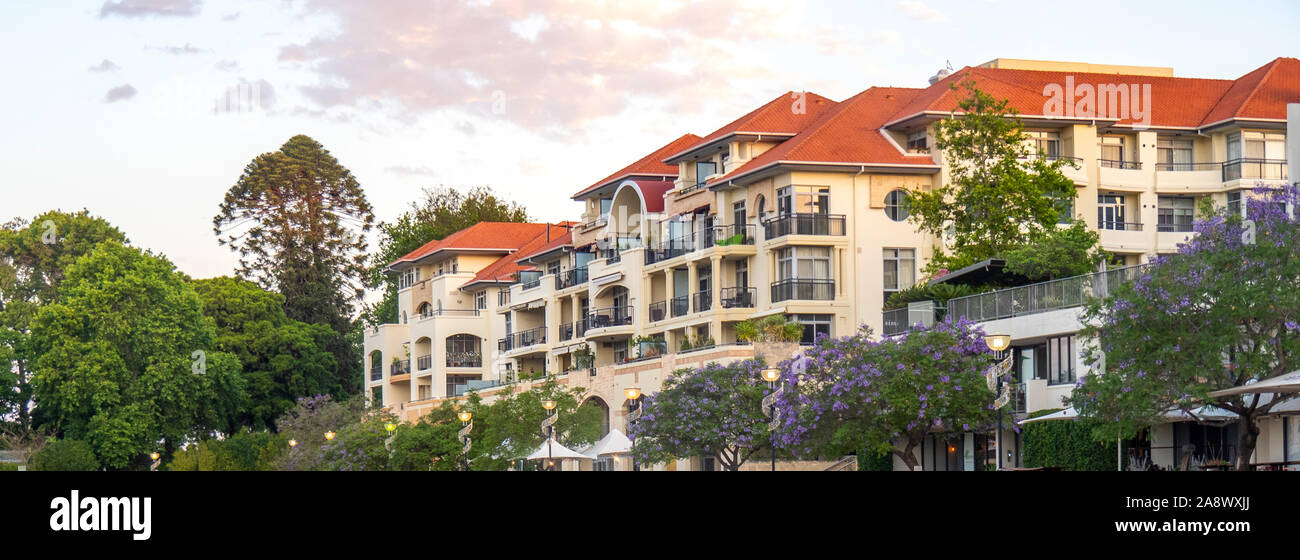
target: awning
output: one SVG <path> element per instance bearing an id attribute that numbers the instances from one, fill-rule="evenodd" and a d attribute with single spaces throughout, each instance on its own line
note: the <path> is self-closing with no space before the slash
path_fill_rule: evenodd
<path id="1" fill-rule="evenodd" d="M 601 286 L 620 280 L 623 275 L 621 271 L 598 277 L 590 281 L 593 286 Z"/>
<path id="2" fill-rule="evenodd" d="M 542 298 L 537 299 L 515 305 L 510 308 L 513 310 L 526 310 L 537 309 L 545 306 L 545 302 Z"/>
<path id="3" fill-rule="evenodd" d="M 1165 411 L 1161 415 L 1164 420 L 1170 422 L 1195 421 L 1198 416 L 1202 421 L 1217 422 L 1234 420 L 1238 417 L 1235 413 L 1212 406 L 1202 406 L 1191 411 L 1196 417 L 1180 409 Z M 1050 414 L 1021 421 L 1018 424 L 1049 420 L 1078 420 L 1078 413 L 1072 406 L 1063 410 Z"/>
<path id="4" fill-rule="evenodd" d="M 1019 424 L 1023 424 L 1033 422 L 1051 420 L 1077 420 L 1078 415 L 1073 407 L 1068 407 L 1066 409 L 1042 416 L 1028 419 L 1018 422 Z"/>
<path id="5" fill-rule="evenodd" d="M 607 435 L 583 452 L 588 458 L 597 458 L 602 456 L 619 455 L 630 453 L 632 444 L 630 440 L 618 429 L 612 429 Z"/>
<path id="6" fill-rule="evenodd" d="M 562 445 L 557 441 L 553 439 L 543 442 L 538 449 L 527 457 L 528 460 L 548 459 L 548 458 L 561 459 L 591 459 L 591 457 L 581 454 Z"/>
<path id="7" fill-rule="evenodd" d="M 1295 371 L 1263 380 L 1250 382 L 1242 386 L 1208 393 L 1212 397 L 1221 397 L 1249 393 L 1281 393 L 1300 392 L 1300 370 Z"/>

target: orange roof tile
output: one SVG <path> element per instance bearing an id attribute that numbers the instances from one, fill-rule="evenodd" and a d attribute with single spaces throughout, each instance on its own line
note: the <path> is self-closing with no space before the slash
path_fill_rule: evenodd
<path id="1" fill-rule="evenodd" d="M 408 262 L 413 262 L 438 252 L 446 250 L 457 250 L 499 251 L 505 253 L 514 252 L 522 246 L 545 232 L 546 224 L 532 223 L 481 222 L 454 233 L 441 240 L 431 241 L 393 262 L 390 266 Z"/>
<path id="2" fill-rule="evenodd" d="M 676 177 L 678 173 L 678 166 L 665 164 L 663 161 L 667 156 L 677 152 L 699 141 L 701 137 L 688 133 L 663 146 L 629 165 L 602 179 L 572 196 L 575 200 L 590 192 L 631 177 L 641 176 L 648 177 Z"/>
<path id="3" fill-rule="evenodd" d="M 572 227 L 565 229 L 564 234 L 557 237 L 552 237 L 551 241 L 542 245 L 535 250 L 527 251 L 522 250 L 515 254 L 522 255 L 515 258 L 515 262 L 517 262 L 572 244 Z"/>
<path id="4" fill-rule="evenodd" d="M 516 273 L 523 270 L 533 270 L 533 267 L 519 264 L 515 255 L 521 254 L 526 255 L 535 253 L 543 247 L 556 240 L 570 235 L 572 227 L 577 224 L 573 222 L 563 222 L 559 225 L 543 224 L 530 224 L 538 227 L 536 235 L 518 247 L 516 251 L 511 254 L 503 256 L 478 272 L 474 278 L 460 287 L 462 290 L 478 283 L 505 281 L 510 278 Z M 549 240 L 546 231 L 548 225 L 550 229 Z"/>
<path id="5" fill-rule="evenodd" d="M 664 161 L 670 161 L 732 135 L 750 133 L 755 134 L 794 135 L 814 121 L 825 112 L 836 105 L 835 101 L 812 92 L 806 92 L 802 106 L 803 112 L 797 114 L 794 110 L 794 104 L 798 101 L 795 97 L 797 92 L 790 91 L 783 94 L 707 135 L 701 140 L 666 157 Z"/>
<path id="6" fill-rule="evenodd" d="M 1237 79 L 1208 114 L 1200 122 L 1201 127 L 1211 125 L 1233 118 L 1253 119 L 1286 120 L 1286 104 L 1300 102 L 1300 59 L 1280 57 Z"/>

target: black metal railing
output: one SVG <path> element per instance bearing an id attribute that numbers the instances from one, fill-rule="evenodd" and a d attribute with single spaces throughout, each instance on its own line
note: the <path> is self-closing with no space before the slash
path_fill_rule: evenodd
<path id="1" fill-rule="evenodd" d="M 910 328 L 909 321 L 909 309 L 905 307 L 895 309 L 882 311 L 882 336 L 891 336 L 905 332 Z"/>
<path id="2" fill-rule="evenodd" d="M 692 185 L 686 186 L 678 190 L 677 195 L 678 197 L 682 197 L 687 195 L 698 191 L 704 188 L 708 184 L 704 181 L 699 181 Z"/>
<path id="3" fill-rule="evenodd" d="M 1240 158 L 1227 161 L 1223 163 L 1222 181 L 1226 181 L 1238 179 L 1286 179 L 1288 175 L 1287 161 L 1283 159 Z"/>
<path id="4" fill-rule="evenodd" d="M 390 366 L 390 375 L 410 374 L 410 359 L 393 362 Z"/>
<path id="5" fill-rule="evenodd" d="M 526 291 L 535 288 L 539 287 L 541 282 L 541 278 L 539 277 L 531 281 L 522 283 L 521 285 L 521 289 Z"/>
<path id="6" fill-rule="evenodd" d="M 475 368 L 482 367 L 482 354 L 478 351 L 466 351 L 462 352 L 448 352 L 446 362 L 447 367 L 470 368 Z"/>
<path id="7" fill-rule="evenodd" d="M 370 371 L 370 380 L 373 381 L 382 380 L 382 365 L 373 365 Z"/>
<path id="8" fill-rule="evenodd" d="M 1160 162 L 1156 164 L 1156 171 L 1213 171 L 1221 169 L 1224 164 L 1220 162 Z"/>
<path id="9" fill-rule="evenodd" d="M 750 308 L 755 307 L 755 289 L 748 287 L 731 287 L 722 289 L 720 295 L 720 306 L 725 309 L 740 308 Z"/>
<path id="10" fill-rule="evenodd" d="M 674 258 L 694 251 L 696 247 L 695 236 L 693 233 L 670 240 L 647 249 L 645 253 L 645 264 L 651 264 Z"/>
<path id="11" fill-rule="evenodd" d="M 575 327 L 575 323 L 566 323 L 560 325 L 559 332 L 559 341 L 565 341 L 569 340 L 574 337 Z"/>
<path id="12" fill-rule="evenodd" d="M 670 312 L 673 317 L 678 317 L 683 316 L 689 313 L 689 296 L 685 295 L 680 296 L 675 296 L 669 300 Z"/>
<path id="13" fill-rule="evenodd" d="M 545 326 L 541 326 L 515 333 L 512 336 L 514 340 L 514 348 L 522 348 L 546 342 L 546 332 L 547 330 Z"/>
<path id="14" fill-rule="evenodd" d="M 964 318 L 977 322 L 993 320 L 1081 306 L 1091 297 L 1105 297 L 1112 288 L 1122 283 L 1131 281 L 1143 272 L 1148 265 L 1136 265 L 1095 273 L 1065 278 L 951 299 L 946 304 L 946 316 L 953 320 Z"/>
<path id="15" fill-rule="evenodd" d="M 1142 223 L 1105 220 L 1098 223 L 1098 228 L 1103 230 L 1124 231 L 1142 231 L 1143 227 Z"/>
<path id="16" fill-rule="evenodd" d="M 556 290 L 576 286 L 588 282 L 588 271 L 587 267 L 581 267 L 579 268 L 573 268 L 563 272 L 556 280 Z"/>
<path id="17" fill-rule="evenodd" d="M 705 236 L 704 247 L 744 245 L 754 245 L 757 237 L 757 226 L 748 224 L 736 224 L 732 225 L 717 225 L 705 229 Z"/>
<path id="18" fill-rule="evenodd" d="M 465 310 L 459 309 L 432 309 L 425 312 L 418 314 L 416 318 L 423 319 L 442 316 L 451 317 L 476 317 L 480 315 L 480 310 L 474 309 Z"/>
<path id="19" fill-rule="evenodd" d="M 592 310 L 586 319 L 587 323 L 587 330 L 617 326 L 632 325 L 632 308 L 629 306 L 616 307 L 604 308 Z"/>
<path id="20" fill-rule="evenodd" d="M 777 302 L 789 300 L 834 300 L 835 285 L 834 281 L 829 279 L 821 280 L 789 279 L 771 283 L 771 297 L 773 302 Z"/>
<path id="21" fill-rule="evenodd" d="M 788 235 L 822 235 L 841 236 L 845 235 L 845 216 L 828 214 L 805 213 L 801 214 L 785 214 L 770 219 L 764 223 L 766 239 L 771 239 Z"/>
<path id="22" fill-rule="evenodd" d="M 621 252 L 617 249 L 611 248 L 609 249 L 600 249 L 598 252 L 598 256 L 606 261 L 607 265 L 621 262 Z"/>
<path id="23" fill-rule="evenodd" d="M 423 355 L 417 357 L 416 362 L 416 371 L 424 371 L 432 368 L 432 355 Z"/>
<path id="24" fill-rule="evenodd" d="M 696 292 L 691 296 L 694 301 L 694 308 L 695 312 L 702 312 L 711 310 L 712 306 L 712 290 Z"/>
<path id="25" fill-rule="evenodd" d="M 1159 223 L 1157 226 L 1157 232 L 1193 232 L 1193 224 L 1189 221 L 1184 223 Z"/>
<path id="26" fill-rule="evenodd" d="M 1136 161 L 1101 159 L 1097 159 L 1099 166 L 1108 168 L 1136 170 L 1142 168 L 1141 162 Z"/>
<path id="27" fill-rule="evenodd" d="M 652 322 L 660 321 L 666 318 L 667 312 L 667 301 L 659 301 L 651 303 L 648 309 L 649 319 Z"/>

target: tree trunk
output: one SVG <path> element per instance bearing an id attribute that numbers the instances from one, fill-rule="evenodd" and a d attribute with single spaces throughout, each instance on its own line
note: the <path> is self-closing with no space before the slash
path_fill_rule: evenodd
<path id="1" fill-rule="evenodd" d="M 918 441 L 909 439 L 908 443 L 904 449 L 900 451 L 895 449 L 894 454 L 898 456 L 905 464 L 907 466 L 909 471 L 918 471 L 920 466 L 917 461 L 913 452 L 916 447 L 919 443 Z"/>
<path id="2" fill-rule="evenodd" d="M 1239 427 L 1237 457 L 1235 466 L 1235 470 L 1240 471 L 1250 470 L 1250 457 L 1255 449 L 1259 433 L 1259 429 L 1257 426 L 1253 415 L 1245 414 L 1239 415 Z"/>

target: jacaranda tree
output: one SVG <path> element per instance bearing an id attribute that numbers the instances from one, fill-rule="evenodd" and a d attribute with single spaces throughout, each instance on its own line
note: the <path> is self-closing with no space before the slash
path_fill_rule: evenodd
<path id="1" fill-rule="evenodd" d="M 776 444 L 800 457 L 829 449 L 838 452 L 867 449 L 897 455 L 912 471 L 919 467 L 915 451 L 927 435 L 988 430 L 996 424 L 995 395 L 984 378 L 993 361 L 980 329 L 964 319 L 956 323 L 941 322 L 926 330 L 911 330 L 899 336 L 874 341 L 866 327 L 854 335 L 840 338 L 825 338 L 799 358 L 782 364 L 784 389 L 776 406 L 782 411 Z"/>
<path id="2" fill-rule="evenodd" d="M 681 369 L 665 380 L 659 393 L 643 397 L 641 417 L 628 429 L 634 440 L 633 455 L 643 464 L 662 463 L 675 458 L 697 456 L 716 457 L 725 470 L 735 471 L 758 450 L 771 448 L 766 417 L 762 409 L 762 399 L 770 390 L 759 374 L 765 363 L 761 359 L 736 362 L 729 365 L 711 363 L 697 370 Z"/>
<path id="3" fill-rule="evenodd" d="M 1069 401 L 1083 417 L 1103 420 L 1094 427 L 1094 437 L 1111 440 L 1129 435 L 1160 420 L 1161 414 L 1178 409 L 1194 415 L 1201 405 L 1211 404 L 1239 415 L 1236 469 L 1246 470 L 1259 433 L 1258 418 L 1297 394 L 1208 396 L 1212 392 L 1300 369 L 1300 223 L 1287 212 L 1300 201 L 1295 186 L 1284 189 L 1257 189 L 1246 202 L 1246 216 L 1204 205 L 1194 227 L 1195 236 L 1174 254 L 1155 258 L 1148 270 L 1129 283 L 1109 287 L 1109 296 L 1086 307 L 1084 335 L 1097 341 L 1087 360 L 1094 364 L 1093 374 L 1081 378 Z"/>

